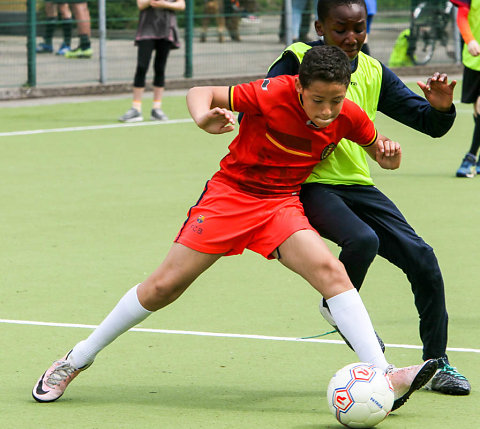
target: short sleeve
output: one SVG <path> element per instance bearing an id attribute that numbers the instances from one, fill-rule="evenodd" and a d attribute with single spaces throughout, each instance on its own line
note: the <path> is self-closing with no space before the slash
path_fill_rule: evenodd
<path id="1" fill-rule="evenodd" d="M 466 44 L 470 43 L 472 40 L 476 40 L 472 32 L 468 18 L 470 8 L 467 6 L 460 6 L 458 10 L 457 19 L 457 23 L 458 27 L 463 39 Z"/>
<path id="2" fill-rule="evenodd" d="M 258 97 L 258 90 L 261 86 L 264 80 L 257 81 L 241 84 L 231 87 L 229 97 L 230 107 L 232 111 L 257 114 L 261 113 L 260 104 L 261 101 Z"/>

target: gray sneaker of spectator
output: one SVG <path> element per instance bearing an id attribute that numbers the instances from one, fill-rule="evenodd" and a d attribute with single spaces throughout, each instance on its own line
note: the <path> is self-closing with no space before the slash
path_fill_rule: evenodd
<path id="1" fill-rule="evenodd" d="M 128 122 L 126 123 L 133 122 L 139 122 L 144 120 L 141 113 L 136 109 L 132 107 L 122 116 L 118 119 L 121 122 Z"/>
<path id="2" fill-rule="evenodd" d="M 163 109 L 156 108 L 158 109 L 152 109 L 151 112 L 151 120 L 160 121 L 164 121 L 168 120 L 168 118 L 162 110 Z"/>

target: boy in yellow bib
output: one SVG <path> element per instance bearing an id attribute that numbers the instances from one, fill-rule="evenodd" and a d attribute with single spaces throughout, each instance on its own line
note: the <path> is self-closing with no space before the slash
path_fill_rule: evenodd
<path id="1" fill-rule="evenodd" d="M 420 335 L 423 345 L 423 359 L 438 358 L 440 370 L 432 380 L 431 389 L 445 394 L 468 395 L 471 388 L 468 380 L 451 365 L 446 354 L 448 315 L 446 310 L 444 285 L 439 265 L 432 248 L 419 237 L 393 202 L 375 187 L 365 156 L 350 141 L 343 139 L 329 158 L 318 165 L 302 187 L 301 200 L 310 223 L 321 235 L 342 247 L 339 258 L 344 265 L 354 286 L 359 290 L 370 265 L 377 253 L 401 269 L 409 278 L 420 320 Z M 297 73 L 304 54 L 316 44 L 337 45 L 350 57 L 353 76 L 346 96 L 362 107 L 373 121 L 378 111 L 416 130 L 434 137 L 441 137 L 452 127 L 456 114 L 453 102 L 453 91 L 456 81 L 449 83 L 446 74 L 435 73 L 426 83 L 418 82 L 426 98 L 419 96 L 406 87 L 392 71 L 375 59 L 360 52 L 366 37 L 367 12 L 364 0 L 318 0 L 315 27 L 317 34 L 323 37 L 323 41 L 293 44 L 286 49 L 269 70 L 268 77 Z M 332 325 L 336 325 L 323 301 L 320 307 L 321 313 Z"/>

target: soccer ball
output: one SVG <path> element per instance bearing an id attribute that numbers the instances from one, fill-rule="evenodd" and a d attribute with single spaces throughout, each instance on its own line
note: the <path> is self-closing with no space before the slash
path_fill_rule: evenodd
<path id="1" fill-rule="evenodd" d="M 384 420 L 391 410 L 394 400 L 394 394 L 392 385 L 383 370 L 366 363 L 353 363 L 337 371 L 330 381 L 327 390 L 327 397 L 329 409 L 339 422 L 350 428 L 367 428 L 372 427 Z"/>

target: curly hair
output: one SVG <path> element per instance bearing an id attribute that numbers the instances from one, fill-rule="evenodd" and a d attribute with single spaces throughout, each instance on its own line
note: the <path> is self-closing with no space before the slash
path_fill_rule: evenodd
<path id="1" fill-rule="evenodd" d="M 313 47 L 307 51 L 299 68 L 299 80 L 303 88 L 308 88 L 313 82 L 318 80 L 326 82 L 332 82 L 344 84 L 347 88 L 350 82 L 351 72 L 351 67 L 349 58 L 340 48 L 333 46 L 322 45 Z"/>

